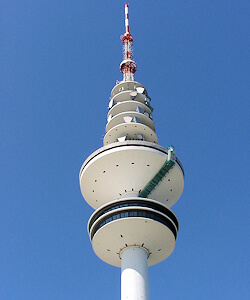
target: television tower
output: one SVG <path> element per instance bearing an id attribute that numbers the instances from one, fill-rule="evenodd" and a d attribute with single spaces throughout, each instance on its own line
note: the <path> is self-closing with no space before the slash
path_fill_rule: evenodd
<path id="1" fill-rule="evenodd" d="M 95 253 L 103 261 L 114 266 L 121 267 L 121 299 L 136 300 L 140 299 L 149 300 L 148 267 L 165 260 L 172 252 L 174 248 L 179 225 L 176 216 L 169 208 L 180 198 L 184 185 L 184 172 L 172 146 L 165 148 L 159 145 L 153 121 L 151 100 L 144 86 L 134 80 L 134 76 L 137 66 L 133 59 L 132 51 L 133 37 L 129 30 L 128 4 L 125 4 L 125 32 L 122 37 L 123 49 L 123 60 L 120 65 L 120 69 L 123 74 L 123 81 L 117 82 L 112 90 L 107 118 L 106 133 L 103 140 L 104 146 L 93 153 L 86 159 L 81 168 L 79 176 L 82 195 L 88 204 L 95 209 L 88 223 L 88 233 Z"/>

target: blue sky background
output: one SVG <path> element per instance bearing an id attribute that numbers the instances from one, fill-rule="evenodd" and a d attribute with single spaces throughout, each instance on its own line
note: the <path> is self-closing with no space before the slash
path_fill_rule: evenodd
<path id="1" fill-rule="evenodd" d="M 86 229 L 88 219 L 93 211 L 82 198 L 79 187 L 78 176 L 81 165 L 92 152 L 102 146 L 109 97 L 116 80 L 123 79 L 118 67 L 123 57 L 120 37 L 124 32 L 124 1 L 76 0 L 70 1 L 2 0 L 0 26 L 1 33 L 0 60 L 1 67 L 0 140 L 0 188 L 1 192 L 0 211 L 0 299 L 85 299 L 120 299 L 120 269 L 104 264 L 93 252 Z M 191 299 L 249 299 L 249 180 L 249 30 L 249 1 L 237 0 L 192 0 L 164 1 L 130 0 L 130 28 L 134 38 L 134 56 L 139 68 L 134 78 L 145 86 L 151 96 L 157 135 L 161 146 L 173 144 L 185 170 L 185 188 L 182 196 L 172 208 L 180 221 L 180 230 L 174 252 L 166 261 L 149 268 L 151 300 L 166 299 L 176 300 Z"/>

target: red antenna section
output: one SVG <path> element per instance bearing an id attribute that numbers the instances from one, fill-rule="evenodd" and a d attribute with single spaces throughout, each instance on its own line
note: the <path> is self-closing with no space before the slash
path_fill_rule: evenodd
<path id="1" fill-rule="evenodd" d="M 125 32 L 122 37 L 123 49 L 123 60 L 120 65 L 120 69 L 123 74 L 123 81 L 134 81 L 134 73 L 135 73 L 137 69 L 137 65 L 136 64 L 133 60 L 132 48 L 133 42 L 133 37 L 131 33 L 129 31 L 129 16 L 128 9 L 129 5 L 125 3 Z"/>

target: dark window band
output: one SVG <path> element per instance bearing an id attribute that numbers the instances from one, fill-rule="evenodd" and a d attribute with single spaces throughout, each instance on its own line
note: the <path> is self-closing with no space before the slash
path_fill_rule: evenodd
<path id="1" fill-rule="evenodd" d="M 168 227 L 172 232 L 174 235 L 176 240 L 177 235 L 177 231 L 175 227 L 171 221 L 167 218 L 155 212 L 144 210 L 123 210 L 125 211 L 115 212 L 103 220 L 103 218 L 98 222 L 95 224 L 91 234 L 91 241 L 95 234 L 100 228 L 109 223 L 115 220 L 124 218 L 135 217 L 142 217 L 150 219 L 152 219 L 161 223 Z"/>
<path id="2" fill-rule="evenodd" d="M 140 207 L 145 207 L 149 208 L 154 209 L 164 214 L 170 218 L 174 223 L 178 231 L 179 227 L 178 221 L 174 214 L 168 209 L 163 206 L 153 202 L 140 200 L 142 201 L 129 200 L 127 199 L 128 200 L 123 200 L 118 203 L 112 203 L 106 206 L 95 214 L 91 220 L 89 224 L 89 230 L 95 221 L 102 215 L 113 210 L 125 207 L 137 206 Z"/>

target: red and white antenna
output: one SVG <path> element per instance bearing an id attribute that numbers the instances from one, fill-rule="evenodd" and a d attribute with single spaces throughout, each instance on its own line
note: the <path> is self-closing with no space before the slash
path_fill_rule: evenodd
<path id="1" fill-rule="evenodd" d="M 128 9 L 129 5 L 127 4 L 125 4 L 125 32 L 128 33 L 129 33 L 129 18 Z"/>
<path id="2" fill-rule="evenodd" d="M 123 74 L 123 81 L 134 81 L 134 73 L 135 73 L 137 69 L 137 65 L 136 64 L 133 60 L 132 48 L 133 42 L 133 37 L 131 33 L 129 31 L 129 18 L 128 9 L 129 5 L 125 3 L 125 32 L 122 37 L 123 49 L 123 60 L 120 65 L 120 69 Z"/>

